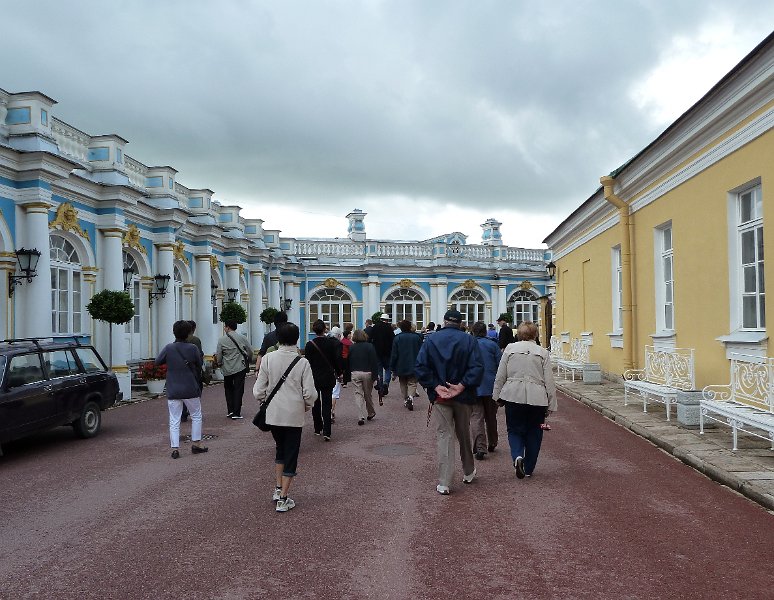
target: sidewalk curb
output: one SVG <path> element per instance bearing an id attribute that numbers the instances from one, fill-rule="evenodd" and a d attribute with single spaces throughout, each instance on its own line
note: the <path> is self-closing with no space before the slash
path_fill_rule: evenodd
<path id="1" fill-rule="evenodd" d="M 686 448 L 668 441 L 653 433 L 649 428 L 636 423 L 594 400 L 567 388 L 557 382 L 557 389 L 567 396 L 576 400 L 595 410 L 608 419 L 652 443 L 685 464 L 713 480 L 739 493 L 770 511 L 774 511 L 774 496 L 765 491 L 753 482 L 745 480 L 717 466 L 712 464 L 693 454 Z"/>

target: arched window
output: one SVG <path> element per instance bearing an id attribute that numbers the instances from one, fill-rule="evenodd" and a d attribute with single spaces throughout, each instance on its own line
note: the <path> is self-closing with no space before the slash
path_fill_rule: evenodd
<path id="1" fill-rule="evenodd" d="M 344 290 L 336 289 L 326 288 L 313 293 L 308 302 L 308 306 L 309 321 L 308 326 L 310 332 L 312 323 L 318 319 L 322 320 L 330 327 L 336 325 L 341 326 L 345 323 L 352 322 L 352 299 Z"/>
<path id="2" fill-rule="evenodd" d="M 82 333 L 83 327 L 83 305 L 81 261 L 74 246 L 63 237 L 56 235 L 50 235 L 50 242 L 52 313 L 52 334 L 69 334 Z"/>
<path id="3" fill-rule="evenodd" d="M 130 321 L 125 324 L 125 333 L 130 334 L 140 334 L 140 291 L 139 268 L 134 258 L 128 252 L 123 252 L 123 265 L 124 269 L 128 268 L 132 270 L 133 274 L 129 289 L 126 291 L 129 293 L 134 305 L 134 315 Z"/>
<path id="4" fill-rule="evenodd" d="M 462 289 L 453 294 L 450 301 L 451 307 L 459 311 L 463 316 L 463 320 L 470 326 L 477 321 L 484 321 L 485 298 L 478 290 Z"/>
<path id="5" fill-rule="evenodd" d="M 517 290 L 511 297 L 507 305 L 512 311 L 514 321 L 513 326 L 515 327 L 522 322 L 527 321 L 531 321 L 537 324 L 539 317 L 539 304 L 536 297 L 532 292 L 525 290 Z"/>
<path id="6" fill-rule="evenodd" d="M 183 301 L 183 282 L 182 275 L 178 267 L 174 265 L 173 274 L 173 293 L 175 304 L 175 321 L 180 320 L 184 318 Z"/>
<path id="7" fill-rule="evenodd" d="M 399 288 L 389 293 L 385 300 L 385 312 L 391 315 L 393 324 L 403 320 L 408 320 L 415 324 L 418 330 L 424 326 L 424 321 L 423 298 L 416 290 L 405 288 Z"/>

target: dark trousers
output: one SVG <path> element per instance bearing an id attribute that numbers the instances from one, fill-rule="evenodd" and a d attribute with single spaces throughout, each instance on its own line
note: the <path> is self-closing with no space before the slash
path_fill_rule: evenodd
<path id="1" fill-rule="evenodd" d="M 241 412 L 247 369 L 238 373 L 224 376 L 224 388 L 227 406 L 227 412 L 237 416 L 241 416 Z"/>
<path id="2" fill-rule="evenodd" d="M 543 431 L 540 426 L 545 420 L 546 407 L 506 402 L 505 408 L 507 428 L 512 460 L 519 456 L 523 457 L 525 474 L 531 475 L 535 468 L 541 446 Z"/>
<path id="3" fill-rule="evenodd" d="M 276 444 L 275 463 L 283 465 L 283 475 L 289 477 L 293 477 L 296 475 L 298 455 L 300 450 L 302 427 L 293 427 L 277 426 L 271 425 L 271 432 Z"/>
<path id="4" fill-rule="evenodd" d="M 317 388 L 318 395 L 312 409 L 312 413 L 314 425 L 314 429 L 316 433 L 322 432 L 324 436 L 331 437 L 331 420 L 332 396 L 333 386 L 329 387 Z"/>

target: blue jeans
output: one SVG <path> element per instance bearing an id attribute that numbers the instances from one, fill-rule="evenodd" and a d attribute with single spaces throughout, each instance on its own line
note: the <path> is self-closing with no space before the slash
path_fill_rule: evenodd
<path id="1" fill-rule="evenodd" d="M 545 420 L 546 407 L 506 402 L 505 409 L 508 438 L 513 461 L 519 456 L 523 457 L 525 474 L 531 475 L 535 468 L 541 446 L 543 431 L 540 426 Z"/>
<path id="2" fill-rule="evenodd" d="M 378 373 L 378 383 L 382 390 L 386 391 L 389 385 L 391 378 L 392 373 L 390 366 L 390 357 L 379 357 L 378 360 L 380 367 Z"/>

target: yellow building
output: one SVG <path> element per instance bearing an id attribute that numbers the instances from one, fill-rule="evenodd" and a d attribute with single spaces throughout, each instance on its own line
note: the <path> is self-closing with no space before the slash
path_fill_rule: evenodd
<path id="1" fill-rule="evenodd" d="M 605 373 L 619 375 L 627 368 L 643 368 L 645 347 L 695 349 L 696 388 L 729 381 L 729 358 L 737 353 L 768 356 L 767 314 L 764 280 L 773 279 L 772 268 L 765 270 L 764 247 L 774 253 L 774 227 L 763 225 L 774 216 L 774 39 L 773 33 L 654 141 L 621 167 L 599 181 L 603 185 L 544 240 L 552 250 L 557 270 L 552 334 L 563 339 L 584 338 L 590 345 L 590 361 L 600 363 Z"/>

